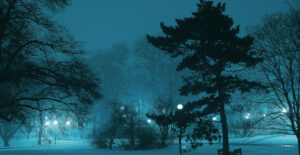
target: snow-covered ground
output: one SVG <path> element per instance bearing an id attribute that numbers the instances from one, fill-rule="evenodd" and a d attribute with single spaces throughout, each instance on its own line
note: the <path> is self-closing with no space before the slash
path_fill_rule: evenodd
<path id="1" fill-rule="evenodd" d="M 0 155 L 65 155 L 126 155 L 174 155 L 178 154 L 178 145 L 172 145 L 167 148 L 163 149 L 146 150 L 130 151 L 123 150 L 117 148 L 113 150 L 106 150 L 98 149 L 90 145 L 88 141 L 71 140 L 61 141 L 63 140 L 58 141 L 56 145 L 50 145 L 36 146 L 35 144 L 36 142 L 32 140 L 28 140 L 24 141 L 18 140 L 20 141 L 12 141 L 10 145 L 15 147 L 7 148 L 0 148 Z M 259 136 L 248 138 L 231 138 L 231 149 L 242 148 L 242 154 L 245 155 L 295 155 L 298 153 L 297 148 L 297 141 L 294 136 L 272 135 L 270 136 Z M 205 144 L 204 146 L 200 147 L 197 150 L 184 154 L 189 155 L 197 155 L 201 154 L 206 155 L 216 155 L 218 149 L 223 146 L 220 144 L 209 145 Z"/>

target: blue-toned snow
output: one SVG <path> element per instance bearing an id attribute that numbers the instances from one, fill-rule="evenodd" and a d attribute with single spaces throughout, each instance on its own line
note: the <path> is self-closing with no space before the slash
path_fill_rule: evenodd
<path id="1" fill-rule="evenodd" d="M 10 148 L 6 148 L 0 147 L 0 155 L 66 155 L 175 155 L 179 154 L 178 151 L 178 145 L 174 144 L 164 149 L 144 150 L 132 151 L 128 151 L 118 148 L 112 150 L 108 150 L 98 149 L 93 146 L 89 145 L 89 141 L 83 140 L 59 140 L 56 145 L 47 145 L 37 146 L 35 140 L 12 140 Z M 259 136 L 248 138 L 231 138 L 230 141 L 231 145 L 231 149 L 242 148 L 242 154 L 245 155 L 294 155 L 298 154 L 297 145 L 297 140 L 295 136 L 287 135 L 270 135 L 266 136 Z M 223 146 L 220 144 L 209 145 L 205 144 L 204 146 L 200 147 L 196 150 L 188 153 L 183 154 L 190 155 L 216 155 L 218 149 Z M 1 141 L 0 145 L 2 145 Z"/>

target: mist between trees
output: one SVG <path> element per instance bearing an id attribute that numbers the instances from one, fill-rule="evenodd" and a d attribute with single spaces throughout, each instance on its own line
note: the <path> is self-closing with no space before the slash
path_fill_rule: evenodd
<path id="1" fill-rule="evenodd" d="M 229 142 L 229 134 L 238 137 L 246 137 L 258 135 L 281 133 L 294 135 L 300 140 L 300 51 L 300 14 L 298 2 L 294 1 L 287 12 L 266 15 L 261 24 L 249 28 L 249 35 L 239 36 L 239 26 L 225 13 L 226 4 L 201 0 L 190 17 L 175 20 L 176 25 L 168 25 L 161 23 L 162 34 L 157 35 L 149 34 L 141 38 L 132 46 L 120 43 L 108 49 L 91 52 L 83 50 L 82 45 L 65 28 L 54 21 L 50 16 L 72 4 L 69 0 L 20 1 L 16 0 L 1 0 L 0 48 L 0 136 L 5 147 L 9 146 L 10 140 L 21 135 L 36 139 L 39 145 L 55 143 L 57 139 L 76 137 L 91 140 L 93 144 L 101 148 L 110 149 L 121 147 L 128 150 L 162 148 L 179 143 L 179 153 L 190 151 L 207 143 L 222 143 L 224 155 L 228 155 L 232 152 Z M 189 146 L 183 146 L 182 141 L 188 142 Z"/>

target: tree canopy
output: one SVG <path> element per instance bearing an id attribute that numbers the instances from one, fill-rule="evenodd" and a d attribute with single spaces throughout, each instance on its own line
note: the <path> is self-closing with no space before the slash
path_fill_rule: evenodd
<path id="1" fill-rule="evenodd" d="M 0 118 L 7 120 L 11 120 L 21 118 L 25 116 L 25 112 L 33 110 L 36 111 L 43 111 L 56 112 L 63 111 L 75 118 L 79 118 L 88 111 L 88 108 L 95 100 L 100 98 L 99 87 L 100 81 L 83 62 L 81 56 L 84 52 L 81 47 L 80 43 L 75 40 L 68 32 L 67 30 L 55 22 L 51 17 L 51 12 L 54 13 L 62 9 L 70 4 L 70 0 L 26 0 L 22 1 L 16 0 L 0 0 L 0 85 L 0 92 L 5 92 L 0 98 Z"/>
<path id="2" fill-rule="evenodd" d="M 260 84 L 240 77 L 231 70 L 241 69 L 253 66 L 262 59 L 255 57 L 255 53 L 251 49 L 253 38 L 247 35 L 243 37 L 238 36 L 239 30 L 239 26 L 235 26 L 232 18 L 225 14 L 225 4 L 219 3 L 215 5 L 212 1 L 200 0 L 197 11 L 192 13 L 193 16 L 182 19 L 176 19 L 176 26 L 167 26 L 161 22 L 161 28 L 165 36 L 160 36 L 156 37 L 147 35 L 148 41 L 158 48 L 175 57 L 181 56 L 182 60 L 177 67 L 178 72 L 186 69 L 190 71 L 189 75 L 183 78 L 185 84 L 181 87 L 180 91 L 182 95 L 198 95 L 202 96 L 199 100 L 188 103 L 185 107 L 194 113 L 198 113 L 200 116 L 205 114 L 220 112 L 222 124 L 223 138 L 225 155 L 229 152 L 228 139 L 227 123 L 224 105 L 230 103 L 232 93 L 238 90 L 242 92 L 248 92 L 253 88 L 261 88 Z"/>

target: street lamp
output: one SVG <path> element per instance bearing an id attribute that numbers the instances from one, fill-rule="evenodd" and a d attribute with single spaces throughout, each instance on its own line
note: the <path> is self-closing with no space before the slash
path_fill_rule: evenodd
<path id="1" fill-rule="evenodd" d="M 288 111 L 284 108 L 282 108 L 282 113 L 286 113 Z"/>
<path id="2" fill-rule="evenodd" d="M 56 144 L 57 132 L 55 128 L 55 146 Z M 58 123 L 58 121 L 56 120 L 52 123 L 55 125 L 59 124 Z"/>
<path id="3" fill-rule="evenodd" d="M 66 124 L 68 127 L 70 125 L 70 121 L 67 121 Z"/>
<path id="4" fill-rule="evenodd" d="M 183 105 L 182 104 L 178 104 L 177 107 L 178 110 L 182 110 L 183 109 Z"/>
<path id="5" fill-rule="evenodd" d="M 263 114 L 263 117 L 266 117 L 266 114 Z"/>
<path id="6" fill-rule="evenodd" d="M 147 122 L 148 123 L 150 124 L 152 121 L 151 119 L 148 119 Z"/>
<path id="7" fill-rule="evenodd" d="M 52 123 L 55 125 L 59 124 L 58 123 L 58 121 L 56 120 Z"/>
<path id="8" fill-rule="evenodd" d="M 50 124 L 50 122 L 48 120 L 45 124 L 45 126 L 51 125 Z"/>
<path id="9" fill-rule="evenodd" d="M 66 124 L 68 133 L 68 137 L 70 140 L 70 128 L 69 128 L 71 124 L 72 123 L 68 120 L 67 122 L 66 120 Z"/>
<path id="10" fill-rule="evenodd" d="M 217 117 L 215 115 L 212 119 L 213 121 L 217 121 Z"/>
<path id="11" fill-rule="evenodd" d="M 250 119 L 251 114 L 250 113 L 246 113 L 245 117 L 246 119 Z"/>

